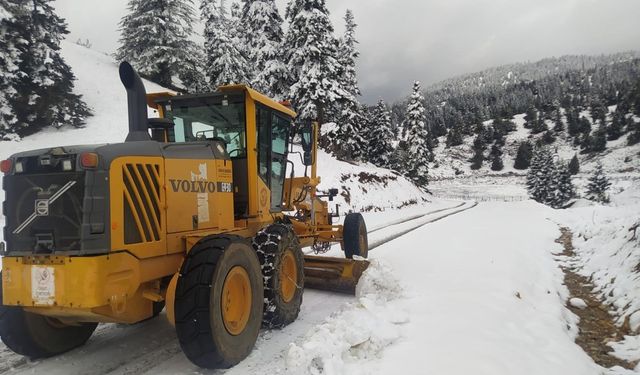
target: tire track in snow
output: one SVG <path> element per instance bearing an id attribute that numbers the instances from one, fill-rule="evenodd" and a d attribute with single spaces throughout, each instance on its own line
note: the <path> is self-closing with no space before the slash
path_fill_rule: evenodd
<path id="1" fill-rule="evenodd" d="M 389 224 L 373 231 L 379 231 L 397 228 L 387 235 L 378 236 L 377 234 L 375 237 L 381 237 L 369 241 L 369 251 L 398 238 L 425 225 L 441 220 L 445 218 L 471 209 L 477 206 L 479 202 L 464 202 L 457 206 L 449 208 L 438 210 L 431 213 L 439 213 L 453 209 L 454 211 L 446 212 L 433 218 L 429 217 L 427 220 L 418 220 L 431 214 L 426 214 L 421 216 L 410 218 L 395 224 Z"/>

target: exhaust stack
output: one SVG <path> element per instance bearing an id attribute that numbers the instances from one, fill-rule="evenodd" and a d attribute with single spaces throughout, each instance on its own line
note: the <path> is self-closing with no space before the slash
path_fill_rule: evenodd
<path id="1" fill-rule="evenodd" d="M 129 126 L 129 132 L 126 138 L 125 142 L 138 141 L 146 141 L 151 140 L 148 131 L 147 104 L 146 99 L 146 92 L 144 86 L 140 77 L 129 63 L 125 61 L 119 65 L 119 73 L 121 81 L 127 91 Z"/>

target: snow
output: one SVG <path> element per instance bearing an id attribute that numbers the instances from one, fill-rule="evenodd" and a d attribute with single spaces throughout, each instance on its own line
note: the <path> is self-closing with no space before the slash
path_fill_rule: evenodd
<path id="1" fill-rule="evenodd" d="M 639 148 L 615 148 L 599 157 L 612 178 L 611 205 L 597 205 L 582 199 L 568 210 L 556 210 L 527 200 L 522 173 L 512 169 L 513 144 L 529 135 L 521 114 L 514 117 L 518 129 L 507 137 L 505 171 L 488 176 L 486 169 L 476 174 L 467 173 L 468 158 L 451 150 L 440 167 L 432 170 L 440 179 L 429 187 L 436 197 L 482 202 L 478 205 L 433 198 L 390 170 L 338 161 L 320 150 L 318 157 L 321 192 L 334 187 L 344 190 L 330 205 L 339 204 L 342 212 L 363 210 L 370 233 L 370 244 L 380 243 L 390 235 L 427 223 L 399 238 L 375 248 L 370 254 L 372 262 L 359 283 L 355 297 L 306 289 L 300 319 L 282 330 L 263 330 L 251 355 L 227 374 L 289 373 L 294 374 L 387 374 L 396 372 L 446 374 L 527 374 L 561 375 L 631 374 L 622 368 L 604 369 L 596 365 L 573 341 L 578 333 L 577 318 L 566 306 L 586 307 L 585 301 L 571 297 L 563 282 L 561 245 L 556 243 L 561 225 L 571 228 L 576 257 L 569 263 L 594 283 L 596 293 L 610 309 L 617 325 L 627 324 L 632 334 L 640 330 L 640 270 L 640 229 L 630 230 L 640 222 L 640 176 L 622 170 L 629 167 L 620 160 Z M 29 362 L 0 346 L 0 371 L 53 374 L 118 372 L 160 374 L 203 373 L 183 356 L 173 328 L 162 318 L 130 326 L 102 324 L 86 346 L 53 359 Z M 18 151 L 60 145 L 122 141 L 127 133 L 126 99 L 112 58 L 73 44 L 63 43 L 63 54 L 77 76 L 76 88 L 95 113 L 84 129 L 50 129 L 17 142 L 0 142 L 0 160 Z M 627 335 L 622 341 L 609 343 L 615 356 L 634 362 L 640 359 L 640 336 Z M 589 171 L 596 159 L 582 156 L 583 171 Z M 290 155 L 299 176 L 304 169 L 297 155 Z M 580 191 L 587 184 L 584 173 L 574 179 Z M 162 87 L 145 82 L 148 92 L 165 91 Z M 560 147 L 560 157 L 573 156 L 573 149 Z M 464 178 L 453 178 L 457 167 L 464 172 Z M 458 150 L 466 150 L 471 137 Z M 637 157 L 629 165 L 637 170 Z M 409 223 L 400 221 L 420 216 Z"/>
<path id="2" fill-rule="evenodd" d="M 569 304 L 574 307 L 581 309 L 583 309 L 587 308 L 588 305 L 587 304 L 583 299 L 577 298 L 572 298 L 570 299 L 569 300 Z"/>
<path id="3" fill-rule="evenodd" d="M 287 370 L 294 374 L 316 373 L 333 374 L 384 374 L 397 372 L 399 368 L 409 373 L 462 374 L 599 374 L 600 370 L 574 342 L 577 318 L 564 305 L 569 292 L 562 284 L 563 275 L 552 255 L 562 249 L 553 241 L 560 235 L 557 225 L 546 219 L 553 214 L 553 210 L 530 201 L 517 203 L 484 203 L 475 208 L 424 227 L 374 250 L 370 255 L 374 260 L 370 269 L 366 271 L 355 302 L 349 304 L 307 334 L 305 341 L 291 345 L 286 358 Z"/>

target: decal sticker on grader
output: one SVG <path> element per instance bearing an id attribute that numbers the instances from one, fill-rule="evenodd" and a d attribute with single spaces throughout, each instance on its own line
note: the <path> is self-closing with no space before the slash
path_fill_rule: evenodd
<path id="1" fill-rule="evenodd" d="M 52 306 L 55 301 L 55 282 L 54 267 L 32 266 L 31 269 L 31 278 L 32 300 L 35 305 L 39 305 Z"/>

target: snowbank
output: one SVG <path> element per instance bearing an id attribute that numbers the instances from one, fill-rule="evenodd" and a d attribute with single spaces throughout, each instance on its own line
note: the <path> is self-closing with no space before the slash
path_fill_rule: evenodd
<path id="1" fill-rule="evenodd" d="M 308 333 L 301 345 L 291 343 L 286 358 L 287 371 L 291 374 L 353 374 L 364 373 L 357 366 L 358 362 L 380 357 L 382 350 L 393 343 L 401 337 L 400 325 L 408 323 L 409 317 L 404 309 L 397 307 L 395 301 L 403 296 L 403 290 L 393 271 L 388 267 L 374 260 L 361 278 L 356 292 L 357 302 L 348 304 L 342 312 L 333 315 L 322 324 L 315 327 Z"/>

